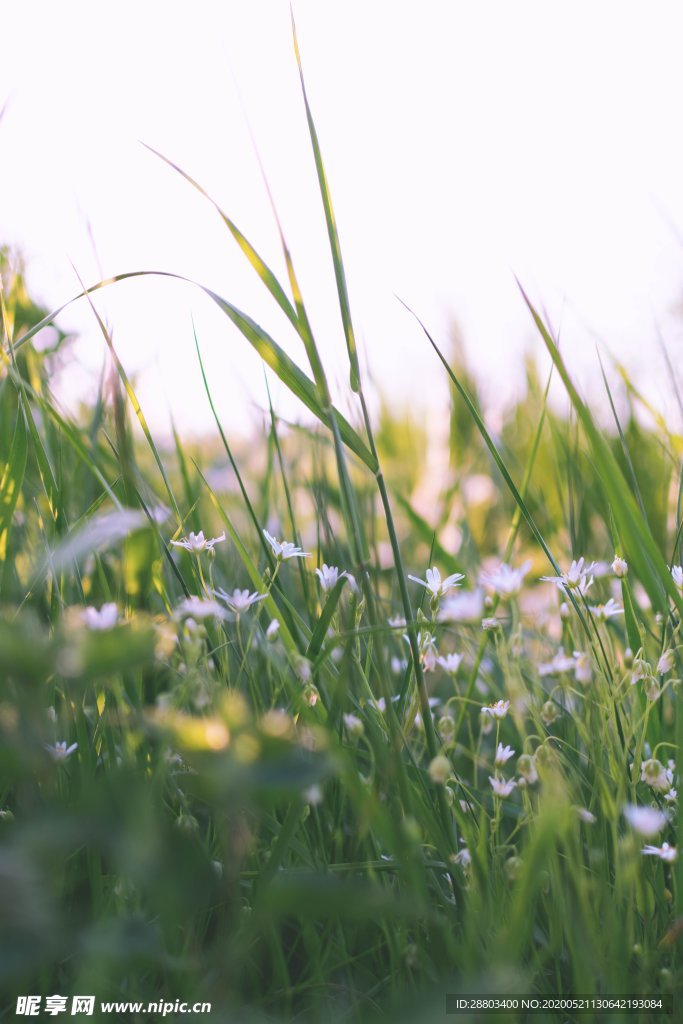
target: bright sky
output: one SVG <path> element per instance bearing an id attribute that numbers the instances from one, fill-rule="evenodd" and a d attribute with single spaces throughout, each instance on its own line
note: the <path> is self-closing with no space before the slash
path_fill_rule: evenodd
<path id="1" fill-rule="evenodd" d="M 674 2 L 480 2 L 465 0 L 293 0 L 307 84 L 330 179 L 357 330 L 374 382 L 388 395 L 440 412 L 446 392 L 443 375 L 419 330 L 394 295 L 407 301 L 446 344 L 451 316 L 459 319 L 473 363 L 486 378 L 490 398 L 508 395 L 519 380 L 524 349 L 541 352 L 514 281 L 514 274 L 561 327 L 563 348 L 583 385 L 596 376 L 595 334 L 629 367 L 667 414 L 676 415 L 656 341 L 658 324 L 680 366 L 683 334 L 671 312 L 682 297 L 683 147 L 681 139 L 683 7 Z M 0 240 L 16 243 L 26 255 L 32 289 L 48 307 L 56 307 L 79 290 L 71 262 L 86 281 L 136 269 L 168 269 L 203 282 L 245 310 L 303 362 L 299 346 L 212 209 L 195 191 L 139 144 L 143 140 L 166 154 L 205 185 L 284 280 L 278 240 L 245 118 L 249 118 L 331 375 L 342 392 L 347 369 L 326 236 L 296 71 L 287 0 L 142 0 L 103 4 L 70 0 L 8 0 L 1 4 L 0 104 L 9 101 L 0 129 Z M 166 428 L 170 408 L 179 427 L 199 432 L 212 426 L 193 346 L 193 318 L 219 410 L 231 427 L 249 423 L 266 398 L 260 362 L 224 317 L 190 286 L 149 280 L 116 286 L 95 299 L 111 325 L 120 357 L 137 380 L 143 407 L 158 431 Z M 61 321 L 82 331 L 78 362 L 61 385 L 66 400 L 83 394 L 102 364 L 103 344 L 83 303 Z M 286 416 L 298 412 L 278 385 L 275 402 Z"/>

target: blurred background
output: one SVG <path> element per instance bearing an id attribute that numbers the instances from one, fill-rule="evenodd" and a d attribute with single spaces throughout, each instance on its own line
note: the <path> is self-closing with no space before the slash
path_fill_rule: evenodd
<path id="1" fill-rule="evenodd" d="M 515 276 L 550 317 L 581 386 L 599 403 L 604 400 L 595 347 L 623 362 L 659 411 L 679 425 L 661 346 L 664 341 L 674 364 L 680 359 L 683 252 L 683 153 L 677 129 L 683 86 L 679 51 L 683 14 L 678 3 L 575 2 L 570 8 L 539 2 L 469 4 L 429 0 L 417 5 L 397 0 L 327 4 L 298 0 L 293 5 L 309 95 L 330 179 L 359 341 L 377 394 L 435 424 L 448 420 L 448 386 L 418 328 L 396 297 L 410 304 L 444 345 L 460 336 L 491 415 L 513 400 L 524 381 L 523 357 L 528 351 L 545 360 L 516 287 Z M 292 44 L 289 4 L 283 0 L 120 3 L 108 9 L 77 1 L 3 4 L 0 74 L 0 240 L 22 251 L 31 293 L 54 309 L 80 290 L 75 270 L 86 281 L 137 269 L 173 270 L 213 288 L 261 323 L 299 361 L 300 348 L 209 203 L 140 143 L 159 149 L 205 186 L 278 273 L 284 275 L 277 234 L 254 143 L 260 155 L 330 371 L 344 405 L 346 355 Z M 171 416 L 184 433 L 199 435 L 213 428 L 194 349 L 193 321 L 222 420 L 234 431 L 250 432 L 267 400 L 261 363 L 219 311 L 191 285 L 147 279 L 105 289 L 96 298 L 154 431 L 167 437 Z M 69 409 L 97 386 L 105 349 L 90 310 L 82 302 L 61 315 L 59 326 L 80 336 L 60 374 L 58 393 Z M 284 417 L 301 417 L 301 409 L 272 381 L 275 405 Z"/>

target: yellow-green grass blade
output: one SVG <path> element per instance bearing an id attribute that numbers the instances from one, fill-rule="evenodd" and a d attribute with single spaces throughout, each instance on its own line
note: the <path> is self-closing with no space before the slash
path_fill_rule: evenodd
<path id="1" fill-rule="evenodd" d="M 179 174 L 213 205 L 221 218 L 230 231 L 238 245 L 269 291 L 298 333 L 299 327 L 296 311 L 276 276 L 232 220 L 198 182 L 176 164 L 164 155 L 146 143 L 141 143 Z"/>
<path id="2" fill-rule="evenodd" d="M 23 410 L 20 404 L 17 410 L 15 426 L 8 458 L 0 474 L 0 563 L 4 563 L 7 552 L 8 538 L 14 512 L 20 494 L 27 462 L 28 448 L 28 435 Z"/>
<path id="3" fill-rule="evenodd" d="M 350 309 L 346 280 L 337 228 L 328 184 L 317 134 L 306 91 L 294 20 L 292 15 L 292 26 L 294 47 L 299 73 L 308 126 L 314 157 L 319 186 L 324 209 L 334 269 L 337 291 L 350 365 L 350 385 L 353 391 L 358 392 L 360 385 L 360 371 L 356 344 Z"/>
<path id="4" fill-rule="evenodd" d="M 655 542 L 648 525 L 639 508 L 616 460 L 606 440 L 595 425 L 591 414 L 579 395 L 556 345 L 548 330 L 518 281 L 524 300 L 563 382 L 584 430 L 607 497 L 624 546 L 624 555 L 633 565 L 654 606 L 662 612 L 666 611 L 666 594 L 671 598 L 683 615 L 683 598 L 678 592 L 664 559 Z"/>
<path id="5" fill-rule="evenodd" d="M 221 308 L 266 363 L 293 394 L 326 426 L 331 427 L 331 417 L 323 409 L 319 401 L 315 384 L 258 324 L 212 290 L 184 276 L 164 271 L 133 271 L 103 280 L 83 291 L 43 319 L 18 339 L 15 344 L 15 349 L 20 347 L 51 323 L 74 301 L 110 285 L 121 281 L 150 276 L 163 277 L 182 281 L 199 288 Z M 377 470 L 376 459 L 351 425 L 339 411 L 333 408 L 332 413 L 337 423 L 342 440 L 374 474 Z"/>

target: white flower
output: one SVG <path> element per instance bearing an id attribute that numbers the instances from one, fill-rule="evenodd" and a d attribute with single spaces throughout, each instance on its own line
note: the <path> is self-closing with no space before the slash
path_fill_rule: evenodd
<path id="1" fill-rule="evenodd" d="M 344 725 L 350 735 L 360 736 L 364 731 L 364 726 L 362 721 L 356 716 L 346 712 L 343 716 Z"/>
<path id="2" fill-rule="evenodd" d="M 536 763 L 535 756 L 527 754 L 521 754 L 517 761 L 517 770 L 526 783 L 531 785 L 538 781 L 538 773 L 536 767 Z"/>
<path id="3" fill-rule="evenodd" d="M 451 653 L 445 656 L 439 656 L 437 659 L 437 663 L 448 673 L 454 675 L 456 674 L 462 661 L 464 656 L 461 654 Z"/>
<path id="4" fill-rule="evenodd" d="M 352 581 L 353 586 L 357 587 L 354 578 L 345 571 L 340 571 L 338 567 L 323 564 L 322 568 L 316 568 L 315 571 L 319 578 L 322 591 L 330 591 L 335 587 L 339 579 L 345 577 Z"/>
<path id="5" fill-rule="evenodd" d="M 470 868 L 472 859 L 471 854 L 468 848 L 465 847 L 452 857 L 453 863 L 462 867 L 465 872 Z"/>
<path id="6" fill-rule="evenodd" d="M 679 565 L 675 565 L 670 567 L 670 570 L 673 582 L 679 591 L 683 592 L 683 566 Z"/>
<path id="7" fill-rule="evenodd" d="M 645 761 L 641 764 L 641 780 L 647 783 L 651 788 L 664 793 L 671 789 L 673 782 L 673 769 L 670 767 L 665 768 L 659 760 L 651 758 Z"/>
<path id="8" fill-rule="evenodd" d="M 590 606 L 590 611 L 597 620 L 601 621 L 605 621 L 615 616 L 623 614 L 624 610 L 614 598 L 610 598 L 605 604 L 594 606 Z"/>
<path id="9" fill-rule="evenodd" d="M 265 634 L 268 641 L 272 643 L 276 641 L 279 631 L 280 627 L 280 623 L 278 619 L 272 619 L 267 628 Z"/>
<path id="10" fill-rule="evenodd" d="M 517 785 L 517 783 L 514 779 L 506 780 L 497 776 L 493 777 L 489 777 L 489 781 L 495 795 L 502 798 L 509 796 Z"/>
<path id="11" fill-rule="evenodd" d="M 501 699 L 491 705 L 482 707 L 481 712 L 482 715 L 488 715 L 502 720 L 508 713 L 510 706 L 510 700 L 505 701 Z"/>
<path id="12" fill-rule="evenodd" d="M 480 621 L 484 613 L 484 596 L 482 590 L 478 589 L 473 591 L 462 591 L 450 593 L 442 603 L 439 614 L 439 621 L 444 622 L 473 623 Z"/>
<path id="13" fill-rule="evenodd" d="M 509 745 L 503 746 L 503 744 L 499 743 L 496 751 L 495 760 L 495 766 L 503 766 L 510 758 L 514 756 L 515 752 Z"/>
<path id="14" fill-rule="evenodd" d="M 55 761 L 60 762 L 65 762 L 77 748 L 78 744 L 74 743 L 67 747 L 66 741 L 55 742 L 55 745 L 46 745 L 45 748 Z"/>
<path id="15" fill-rule="evenodd" d="M 649 838 L 658 834 L 667 823 L 667 817 L 663 812 L 653 807 L 643 807 L 629 804 L 624 807 L 623 814 L 633 829 L 641 835 Z"/>
<path id="16" fill-rule="evenodd" d="M 658 847 L 651 845 L 644 846 L 641 852 L 644 855 L 656 856 L 667 863 L 673 863 L 677 860 L 678 854 L 677 848 L 665 842 L 662 847 Z"/>
<path id="17" fill-rule="evenodd" d="M 674 651 L 668 648 L 659 658 L 656 669 L 657 674 L 662 675 L 669 673 L 674 668 Z"/>
<path id="18" fill-rule="evenodd" d="M 574 672 L 576 681 L 586 686 L 592 680 L 592 667 L 589 655 L 584 652 L 574 651 L 574 661 L 575 659 Z"/>
<path id="19" fill-rule="evenodd" d="M 451 764 L 448 758 L 444 755 L 438 755 L 430 762 L 428 770 L 430 777 L 435 784 L 440 785 L 444 785 L 450 776 L 452 772 Z"/>
<path id="20" fill-rule="evenodd" d="M 266 598 L 267 594 L 251 593 L 246 589 L 242 590 L 236 588 L 231 595 L 220 587 L 215 593 L 219 598 L 225 602 L 228 607 L 234 614 L 238 615 L 247 610 L 255 604 Z"/>
<path id="21" fill-rule="evenodd" d="M 505 563 L 501 563 L 494 571 L 480 573 L 480 582 L 504 599 L 512 598 L 520 593 L 524 580 L 531 566 L 531 562 L 527 561 L 523 565 L 516 569 Z"/>
<path id="22" fill-rule="evenodd" d="M 310 553 L 305 552 L 300 548 L 291 542 L 285 541 L 280 542 L 264 529 L 263 534 L 270 546 L 276 559 L 280 561 L 298 557 L 309 557 Z"/>
<path id="23" fill-rule="evenodd" d="M 315 784 L 304 790 L 304 798 L 307 804 L 314 806 L 320 805 L 323 801 L 323 793 L 322 789 L 319 785 Z"/>
<path id="24" fill-rule="evenodd" d="M 585 823 L 590 825 L 594 824 L 597 820 L 596 816 L 586 808 L 577 807 L 576 812 L 581 821 Z"/>
<path id="25" fill-rule="evenodd" d="M 495 617 L 487 617 L 481 620 L 481 628 L 485 631 L 492 632 L 498 629 L 501 625 L 500 620 Z"/>
<path id="26" fill-rule="evenodd" d="M 430 592 L 434 598 L 439 598 L 445 595 L 448 591 L 457 587 L 464 578 L 464 574 L 459 573 L 455 573 L 443 579 L 442 578 L 438 568 L 434 567 L 426 570 L 426 581 L 411 575 L 408 576 L 409 579 L 419 584 Z"/>
<path id="27" fill-rule="evenodd" d="M 565 654 L 563 647 L 560 647 L 556 655 L 549 662 L 540 664 L 538 666 L 539 675 L 543 677 L 550 675 L 554 675 L 566 673 L 574 670 L 575 666 L 575 659 Z"/>
<path id="28" fill-rule="evenodd" d="M 90 630 L 107 630 L 112 628 L 117 624 L 118 616 L 118 609 L 116 603 L 110 602 L 103 605 L 99 610 L 91 606 L 85 608 L 82 613 L 82 620 Z"/>
<path id="29" fill-rule="evenodd" d="M 628 563 L 618 555 L 615 554 L 615 557 L 611 565 L 612 571 L 616 577 L 623 578 L 628 574 Z"/>
<path id="30" fill-rule="evenodd" d="M 175 615 L 178 618 L 190 617 L 195 620 L 203 620 L 207 618 L 213 617 L 221 619 L 225 619 L 225 611 L 217 601 L 201 598 L 196 596 L 192 596 L 182 600 L 177 607 Z"/>
<path id="31" fill-rule="evenodd" d="M 425 671 L 434 671 L 438 662 L 438 653 L 433 635 L 429 632 L 418 633 L 417 640 L 418 647 L 420 651 L 420 660 Z M 404 634 L 404 639 L 410 644 L 410 638 L 408 634 Z"/>
<path id="32" fill-rule="evenodd" d="M 664 800 L 670 803 L 674 803 L 677 798 L 677 789 L 671 788 L 664 796 Z"/>
<path id="33" fill-rule="evenodd" d="M 199 531 L 199 533 L 190 532 L 188 536 L 177 541 L 171 540 L 172 545 L 183 548 L 190 552 L 197 554 L 205 550 L 212 551 L 216 543 L 224 542 L 226 538 L 225 531 L 219 536 L 209 540 L 205 538 L 203 531 Z"/>
<path id="34" fill-rule="evenodd" d="M 558 576 L 543 576 L 540 580 L 553 583 L 560 589 L 567 588 L 571 590 L 578 590 L 583 593 L 588 590 L 593 581 L 593 577 L 588 578 L 589 574 L 597 567 L 595 561 L 586 566 L 583 556 L 577 560 L 573 560 L 568 571 Z"/>

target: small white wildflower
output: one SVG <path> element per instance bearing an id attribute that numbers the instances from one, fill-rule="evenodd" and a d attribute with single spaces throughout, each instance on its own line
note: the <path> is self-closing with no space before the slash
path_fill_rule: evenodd
<path id="1" fill-rule="evenodd" d="M 54 760 L 58 762 L 65 762 L 78 747 L 78 743 L 73 743 L 69 747 L 65 741 L 60 741 L 52 745 L 46 745 L 45 748 Z"/>
<path id="2" fill-rule="evenodd" d="M 475 623 L 481 620 L 484 613 L 484 596 L 482 591 L 478 589 L 473 591 L 460 591 L 448 594 L 440 606 L 439 621 L 444 622 L 467 623 Z"/>
<path id="3" fill-rule="evenodd" d="M 481 708 L 481 714 L 486 715 L 500 719 L 503 719 L 508 713 L 510 706 L 510 700 L 503 701 L 502 699 L 492 704 Z"/>
<path id="4" fill-rule="evenodd" d="M 224 531 L 220 536 L 210 539 L 205 538 L 203 531 L 199 531 L 199 533 L 190 532 L 188 536 L 179 540 L 171 540 L 171 544 L 177 547 L 181 547 L 192 553 L 198 554 L 206 550 L 211 552 L 216 544 L 225 541 L 226 536 Z"/>
<path id="5" fill-rule="evenodd" d="M 673 771 L 671 767 L 665 768 L 663 764 L 657 759 L 650 758 L 641 764 L 641 780 L 647 783 L 651 788 L 664 793 L 671 789 L 673 782 Z"/>
<path id="6" fill-rule="evenodd" d="M 500 620 L 495 617 L 487 617 L 481 620 L 481 628 L 485 631 L 492 632 L 498 629 L 501 625 Z"/>
<path id="7" fill-rule="evenodd" d="M 605 621 L 611 618 L 624 613 L 624 609 L 614 598 L 610 598 L 605 604 L 594 606 L 590 606 L 590 611 L 595 618 L 599 621 Z"/>
<path id="8" fill-rule="evenodd" d="M 237 587 L 231 594 L 220 588 L 214 593 L 226 604 L 230 611 L 239 616 L 242 613 L 246 611 L 255 604 L 265 599 L 268 595 L 255 592 L 251 594 L 247 589 L 241 590 Z"/>
<path id="9" fill-rule="evenodd" d="M 517 596 L 520 592 L 531 565 L 531 561 L 526 561 L 522 566 L 515 568 L 505 563 L 501 563 L 496 569 L 488 572 L 481 572 L 480 577 L 481 583 L 489 589 L 493 591 L 504 600 Z"/>
<path id="10" fill-rule="evenodd" d="M 274 555 L 278 561 L 286 560 L 298 557 L 310 557 L 310 553 L 305 552 L 299 547 L 292 542 L 286 541 L 280 542 L 264 529 L 263 534 L 270 546 Z"/>
<path id="11" fill-rule="evenodd" d="M 668 792 L 664 794 L 664 800 L 670 803 L 674 803 L 677 799 L 677 789 L 671 788 Z"/>
<path id="12" fill-rule="evenodd" d="M 464 846 L 457 854 L 453 856 L 452 860 L 455 865 L 461 866 L 464 871 L 468 871 L 471 866 L 472 859 L 471 854 L 468 848 Z"/>
<path id="13" fill-rule="evenodd" d="M 392 656 L 390 664 L 391 670 L 394 675 L 402 675 L 408 668 L 409 663 L 408 659 Z"/>
<path id="14" fill-rule="evenodd" d="M 364 730 L 364 725 L 360 718 L 350 713 L 343 713 L 343 719 L 344 725 L 349 734 L 355 736 L 359 736 L 363 734 Z"/>
<path id="15" fill-rule="evenodd" d="M 624 807 L 623 815 L 634 830 L 646 838 L 650 838 L 658 834 L 664 827 L 667 823 L 667 818 L 665 814 L 656 808 L 639 806 L 629 804 Z"/>
<path id="16" fill-rule="evenodd" d="M 669 649 L 662 653 L 659 659 L 656 668 L 657 675 L 664 675 L 670 672 L 674 666 L 674 650 Z"/>
<path id="17" fill-rule="evenodd" d="M 532 785 L 538 781 L 538 774 L 536 766 L 536 761 L 534 755 L 525 754 L 521 754 L 517 761 L 517 771 L 527 784 Z"/>
<path id="18" fill-rule="evenodd" d="M 447 655 L 438 657 L 437 662 L 446 672 L 452 675 L 456 675 L 464 656 L 461 654 L 451 653 Z"/>
<path id="19" fill-rule="evenodd" d="M 451 764 L 448 758 L 444 755 L 438 755 L 430 762 L 428 770 L 430 777 L 435 784 L 440 785 L 444 785 L 450 776 L 452 772 Z"/>
<path id="20" fill-rule="evenodd" d="M 513 779 L 508 780 L 498 777 L 489 777 L 489 781 L 495 795 L 502 798 L 508 797 L 517 785 L 517 782 Z"/>
<path id="21" fill-rule="evenodd" d="M 595 815 L 592 812 L 585 808 L 577 807 L 576 812 L 581 821 L 585 822 L 584 823 L 592 825 L 596 823 L 597 819 Z"/>
<path id="22" fill-rule="evenodd" d="M 648 855 L 655 856 L 667 863 L 673 863 L 677 860 L 678 854 L 676 846 L 671 846 L 665 842 L 660 848 L 652 845 L 645 845 L 641 851 L 643 855 Z"/>
<path id="23" fill-rule="evenodd" d="M 91 630 L 108 630 L 112 628 L 117 624 L 119 611 L 116 603 L 110 602 L 104 604 L 99 610 L 91 606 L 86 607 L 83 611 L 81 617 L 86 626 Z"/>
<path id="24" fill-rule="evenodd" d="M 272 619 L 267 628 L 265 634 L 268 641 L 272 643 L 277 639 L 280 628 L 280 624 L 279 619 Z"/>
<path id="25" fill-rule="evenodd" d="M 322 788 L 318 785 L 312 785 L 304 791 L 304 798 L 306 803 L 313 806 L 320 805 L 323 801 L 323 793 Z"/>
<path id="26" fill-rule="evenodd" d="M 568 571 L 558 576 L 543 576 L 540 580 L 553 583 L 561 590 L 565 588 L 572 590 L 578 590 L 583 593 L 588 590 L 593 581 L 592 576 L 588 578 L 590 573 L 595 569 L 596 563 L 585 564 L 585 559 L 582 557 L 577 560 L 572 561 L 571 565 Z"/>
<path id="27" fill-rule="evenodd" d="M 348 577 L 349 574 L 345 571 L 340 571 L 338 567 L 334 566 L 329 566 L 323 562 L 322 568 L 316 568 L 315 573 L 319 578 L 322 591 L 331 591 L 336 585 L 340 578 Z"/>
<path id="28" fill-rule="evenodd" d="M 616 554 L 611 566 L 612 571 L 617 578 L 624 578 L 628 573 L 628 563 L 623 558 Z"/>
<path id="29" fill-rule="evenodd" d="M 424 587 L 433 597 L 438 599 L 459 585 L 464 578 L 464 574 L 458 573 L 451 574 L 443 580 L 438 568 L 434 567 L 426 570 L 426 581 L 409 574 L 408 578 Z"/>
<path id="30" fill-rule="evenodd" d="M 509 759 L 515 755 L 515 750 L 508 745 L 504 746 L 499 742 L 495 756 L 495 766 L 503 766 Z"/>
<path id="31" fill-rule="evenodd" d="M 592 678 L 592 667 L 589 655 L 584 652 L 574 651 L 574 673 L 576 681 L 583 685 L 590 683 Z"/>
<path id="32" fill-rule="evenodd" d="M 550 675 L 555 675 L 562 674 L 573 671 L 575 667 L 575 659 L 566 654 L 563 647 L 560 647 L 556 655 L 549 662 L 538 664 L 539 676 L 544 677 Z"/>
<path id="33" fill-rule="evenodd" d="M 679 565 L 673 565 L 670 569 L 672 579 L 677 589 L 681 592 L 683 592 L 683 566 Z"/>
<path id="34" fill-rule="evenodd" d="M 184 618 L 189 617 L 193 620 L 203 620 L 207 618 L 213 618 L 224 619 L 226 615 L 225 611 L 220 604 L 216 601 L 195 596 L 191 596 L 180 602 L 176 609 L 175 616 L 178 618 Z"/>

